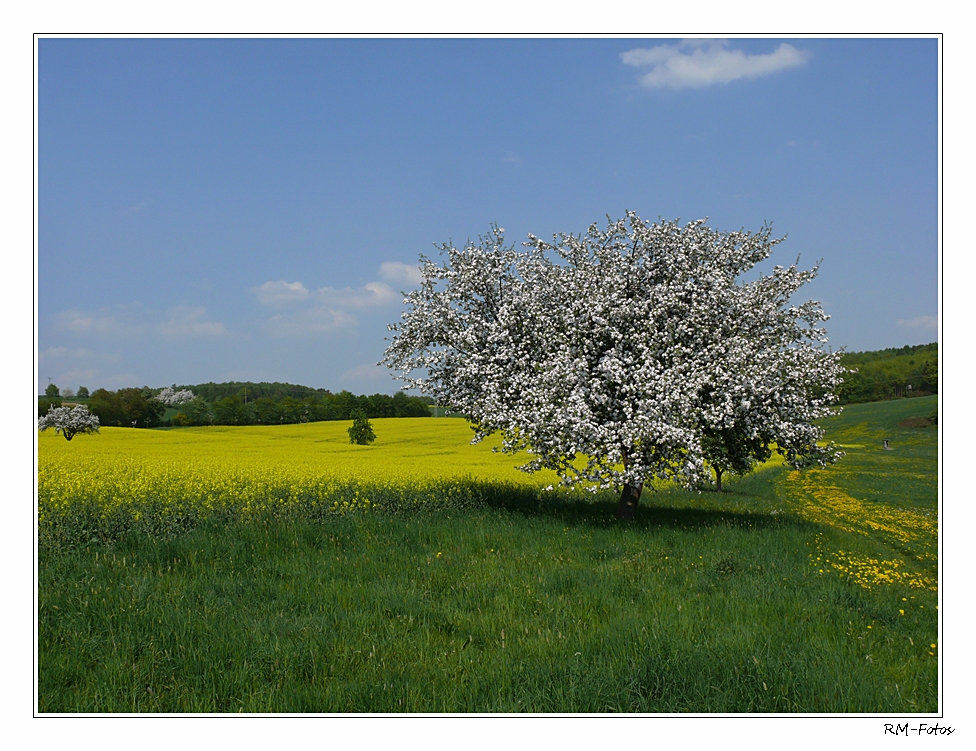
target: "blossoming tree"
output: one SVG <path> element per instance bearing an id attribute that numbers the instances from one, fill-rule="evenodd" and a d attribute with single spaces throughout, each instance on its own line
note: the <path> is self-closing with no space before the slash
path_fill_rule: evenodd
<path id="1" fill-rule="evenodd" d="M 718 233 L 700 220 L 681 227 L 677 222 L 646 223 L 630 211 L 602 231 L 594 224 L 584 236 L 556 235 L 552 244 L 530 235 L 522 253 L 504 244 L 503 230 L 493 226 L 488 236 L 459 250 L 448 243 L 441 246 L 442 264 L 422 256 L 423 280 L 420 289 L 407 294 L 400 323 L 389 326 L 394 334 L 382 361 L 401 372 L 407 384 L 470 416 L 476 427 L 475 441 L 500 432 L 505 452 L 527 451 L 531 458 L 521 470 L 553 469 L 564 484 L 621 489 L 618 517 L 633 518 L 645 482 L 655 477 L 697 486 L 714 470 L 719 487 L 724 472 L 744 472 L 776 450 L 797 466 L 836 460 L 834 447 L 818 445 L 823 431 L 813 421 L 829 413 L 841 372 L 838 355 L 825 350 L 826 337 L 818 324 L 827 318 L 817 302 L 789 305 L 790 295 L 817 272 L 780 267 L 750 283 L 738 277 L 768 257 L 777 243 L 768 226 L 757 232 Z"/>
<path id="2" fill-rule="evenodd" d="M 52 408 L 47 414 L 38 420 L 38 430 L 43 431 L 52 427 L 56 432 L 62 434 L 69 442 L 76 434 L 89 434 L 99 432 L 99 418 L 89 413 L 88 408 L 82 404 L 71 408 L 64 406 Z"/>
<path id="3" fill-rule="evenodd" d="M 171 387 L 164 387 L 156 394 L 154 398 L 167 406 L 178 406 L 190 402 L 195 398 L 193 392 L 187 389 L 176 391 Z"/>

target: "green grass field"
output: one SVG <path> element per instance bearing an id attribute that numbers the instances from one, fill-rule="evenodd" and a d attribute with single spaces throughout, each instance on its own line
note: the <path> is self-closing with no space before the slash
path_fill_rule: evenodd
<path id="1" fill-rule="evenodd" d="M 427 448 L 411 454 L 410 477 L 477 478 L 479 493 L 404 506 L 379 503 L 345 512 L 307 513 L 307 501 L 296 501 L 298 512 L 200 516 L 180 534 L 150 534 L 138 527 L 101 541 L 39 546 L 39 711 L 44 712 L 685 712 L 921 713 L 938 711 L 937 427 L 898 427 L 907 418 L 932 415 L 937 397 L 849 406 L 829 423 L 830 436 L 849 453 L 832 469 L 797 473 L 776 465 L 728 483 L 727 492 L 646 491 L 635 523 L 616 522 L 612 495 L 546 495 L 533 478 L 510 482 L 499 462 L 516 462 L 467 444 L 461 420 L 422 420 Z M 55 488 L 59 462 L 69 466 L 67 448 L 95 456 L 105 435 L 41 444 L 41 465 Z M 292 482 L 311 451 L 297 426 L 287 426 L 277 443 L 298 456 L 281 481 Z M 126 431 L 110 438 L 115 447 L 144 436 L 164 449 L 181 431 Z M 376 445 L 357 455 L 385 468 L 382 429 Z M 229 434 L 249 457 L 261 455 L 242 428 Z M 471 472 L 458 457 L 465 455 L 490 470 Z M 410 436 L 401 432 L 396 452 L 409 453 Z M 335 441 L 335 451 L 352 455 L 357 448 Z M 368 475 L 351 477 L 368 494 Z"/>

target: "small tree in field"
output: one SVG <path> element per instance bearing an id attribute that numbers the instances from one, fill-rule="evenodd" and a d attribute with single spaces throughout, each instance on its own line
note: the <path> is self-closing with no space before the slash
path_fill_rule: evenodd
<path id="1" fill-rule="evenodd" d="M 43 431 L 52 427 L 56 432 L 62 434 L 68 442 L 77 434 L 99 433 L 99 418 L 89 413 L 87 406 L 79 405 L 73 408 L 65 407 L 54 407 L 44 416 L 38 420 L 38 430 Z"/>
<path id="2" fill-rule="evenodd" d="M 55 384 L 49 383 L 45 390 L 45 396 L 52 398 L 56 398 L 60 397 L 60 388 Z"/>
<path id="3" fill-rule="evenodd" d="M 368 445 L 375 441 L 375 434 L 371 424 L 362 410 L 356 410 L 353 414 L 353 424 L 348 430 L 351 443 L 361 445 Z"/>
<path id="4" fill-rule="evenodd" d="M 584 483 L 593 488 L 620 489 L 619 518 L 633 518 L 645 482 L 656 477 L 694 487 L 708 480 L 709 470 L 741 472 L 778 450 L 795 466 L 835 461 L 837 451 L 817 445 L 824 432 L 813 421 L 828 414 L 840 376 L 839 355 L 825 350 L 826 338 L 818 324 L 827 318 L 816 302 L 790 306 L 790 295 L 817 272 L 778 267 L 753 282 L 740 282 L 738 277 L 768 257 L 777 243 L 767 226 L 758 232 L 717 233 L 700 220 L 682 227 L 676 222 L 646 223 L 632 212 L 603 231 L 593 224 L 585 236 L 557 235 L 551 245 L 530 235 L 524 253 L 504 245 L 503 231 L 494 226 L 488 237 L 459 249 L 443 244 L 443 265 L 423 257 L 422 288 L 409 294 L 383 362 L 401 372 L 408 385 L 473 418 L 476 441 L 499 431 L 505 452 L 527 451 L 532 458 L 521 470 L 553 469 L 567 486 Z"/>

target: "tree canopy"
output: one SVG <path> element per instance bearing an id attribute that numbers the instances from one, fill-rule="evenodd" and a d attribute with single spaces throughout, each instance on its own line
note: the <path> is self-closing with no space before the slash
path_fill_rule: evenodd
<path id="1" fill-rule="evenodd" d="M 91 411 L 99 417 L 103 426 L 138 427 L 153 427 L 158 426 L 165 411 L 165 406 L 154 398 L 154 392 L 147 388 L 126 388 L 113 392 L 103 389 L 97 389 L 90 395 L 89 406 Z"/>
<path id="2" fill-rule="evenodd" d="M 53 407 L 42 417 L 38 421 L 38 429 L 42 432 L 49 428 L 53 428 L 56 432 L 62 434 L 66 440 L 70 441 L 75 435 L 95 433 L 99 432 L 99 420 L 97 416 L 91 415 L 85 405 L 79 405 L 72 408 L 63 406 Z"/>
<path id="3" fill-rule="evenodd" d="M 411 386 L 472 418 L 476 441 L 500 432 L 505 452 L 528 451 L 527 472 L 549 467 L 561 476 L 563 484 L 622 489 L 620 516 L 632 517 L 644 483 L 655 476 L 694 487 L 707 479 L 709 467 L 741 472 L 777 449 L 795 466 L 834 461 L 838 453 L 818 444 L 823 434 L 814 421 L 828 413 L 843 372 L 819 325 L 828 318 L 816 302 L 791 305 L 789 297 L 818 271 L 779 266 L 752 282 L 738 279 L 768 257 L 778 242 L 767 225 L 758 232 L 717 232 L 700 220 L 681 226 L 676 222 L 646 223 L 630 211 L 603 231 L 593 224 L 585 235 L 559 234 L 551 244 L 530 235 L 523 252 L 504 244 L 503 230 L 493 226 L 489 234 L 458 249 L 447 243 L 441 246 L 442 264 L 422 256 L 423 280 L 420 289 L 406 295 L 401 322 L 390 326 L 393 336 L 383 360 Z"/>
<path id="4" fill-rule="evenodd" d="M 849 370 L 839 391 L 840 403 L 865 402 L 909 396 L 922 396 L 938 392 L 938 343 L 862 352 L 846 352 L 841 357 L 841 364 Z"/>
<path id="5" fill-rule="evenodd" d="M 358 409 L 353 415 L 353 424 L 348 429 L 351 444 L 367 445 L 375 441 L 376 436 L 372 426 L 364 412 Z"/>

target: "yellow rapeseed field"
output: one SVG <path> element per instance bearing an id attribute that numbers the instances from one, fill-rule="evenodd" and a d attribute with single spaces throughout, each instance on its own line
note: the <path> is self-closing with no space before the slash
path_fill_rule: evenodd
<path id="1" fill-rule="evenodd" d="M 393 418 L 372 420 L 377 439 L 371 446 L 351 445 L 347 431 L 350 422 L 340 421 L 278 426 L 210 427 L 155 431 L 106 427 L 97 435 L 77 437 L 69 442 L 50 431 L 38 435 L 38 497 L 41 524 L 81 507 L 98 508 L 104 516 L 121 510 L 136 518 L 148 511 L 203 514 L 220 509 L 246 514 L 273 507 L 286 507 L 292 504 L 327 504 L 339 511 L 371 506 L 370 492 L 416 496 L 425 489 L 442 498 L 470 491 L 471 485 L 486 482 L 540 488 L 558 480 L 552 472 L 526 474 L 515 469 L 525 459 L 492 452 L 493 442 L 471 445 L 472 430 L 464 420 L 453 418 Z"/>

